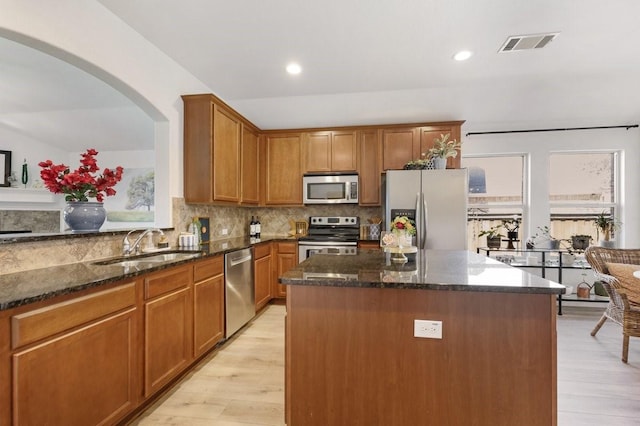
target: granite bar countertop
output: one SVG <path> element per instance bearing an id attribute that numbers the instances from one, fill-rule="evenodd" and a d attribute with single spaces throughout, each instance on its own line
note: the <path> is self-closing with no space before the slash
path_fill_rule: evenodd
<path id="1" fill-rule="evenodd" d="M 412 260 L 404 264 L 395 264 L 391 262 L 389 254 L 376 250 L 361 250 L 355 255 L 339 255 L 320 254 L 314 255 L 280 277 L 280 283 L 287 285 L 332 286 L 372 288 L 392 288 L 465 291 L 561 294 L 565 292 L 565 286 L 497 261 L 488 257 L 467 251 L 435 250 L 422 250 L 412 256 L 408 255 Z"/>
<path id="2" fill-rule="evenodd" d="M 5 274 L 0 274 L 0 311 L 75 292 L 95 287 L 134 277 L 154 271 L 237 250 L 272 241 L 296 240 L 294 238 L 275 236 L 264 237 L 259 240 L 247 238 L 234 238 L 212 242 L 203 245 L 197 249 L 178 249 L 182 251 L 197 253 L 194 258 L 156 263 L 151 266 L 147 264 L 139 267 L 129 267 L 118 265 L 98 265 L 94 263 L 106 259 L 96 259 L 88 261 Z M 168 251 L 159 251 L 145 255 L 162 254 Z M 179 250 L 172 247 L 169 251 L 174 252 Z"/>

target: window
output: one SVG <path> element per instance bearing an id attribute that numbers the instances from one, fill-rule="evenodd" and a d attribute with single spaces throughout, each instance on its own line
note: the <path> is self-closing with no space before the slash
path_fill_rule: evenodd
<path id="1" fill-rule="evenodd" d="M 485 246 L 485 241 L 478 241 L 478 234 L 482 231 L 501 223 L 501 221 L 516 218 L 521 219 L 523 215 L 525 195 L 524 189 L 525 163 L 525 155 L 502 155 L 494 156 L 463 157 L 461 164 L 469 170 L 468 225 L 468 249 L 475 251 L 476 246 Z M 506 230 L 502 233 L 506 236 Z"/>
<path id="2" fill-rule="evenodd" d="M 550 154 L 549 173 L 549 196 L 551 227 L 551 235 L 559 239 L 567 239 L 574 235 L 591 235 L 596 241 L 599 237 L 593 222 L 596 216 L 604 212 L 613 217 L 617 216 L 619 209 L 618 201 L 617 152 L 564 152 Z"/>

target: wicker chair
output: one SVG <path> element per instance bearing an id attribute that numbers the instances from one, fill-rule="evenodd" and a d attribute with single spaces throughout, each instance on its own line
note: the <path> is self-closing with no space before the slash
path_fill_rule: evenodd
<path id="1" fill-rule="evenodd" d="M 620 281 L 610 273 L 607 267 L 607 263 L 640 264 L 640 249 L 615 249 L 596 246 L 590 246 L 585 251 L 585 257 L 593 269 L 596 279 L 601 281 L 610 298 L 608 305 L 600 320 L 591 332 L 591 336 L 595 336 L 604 323 L 608 319 L 622 326 L 623 332 L 623 338 L 622 361 L 626 363 L 628 358 L 629 336 L 640 337 L 640 306 L 629 302 L 627 295 L 621 285 Z M 640 287 L 640 279 L 637 283 Z"/>

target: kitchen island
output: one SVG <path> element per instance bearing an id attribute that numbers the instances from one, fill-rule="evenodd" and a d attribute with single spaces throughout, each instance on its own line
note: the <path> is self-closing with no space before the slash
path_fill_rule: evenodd
<path id="1" fill-rule="evenodd" d="M 362 249 L 356 256 L 315 255 L 281 277 L 280 281 L 287 286 L 286 349 L 286 418 L 288 426 L 337 425 L 557 425 L 555 296 L 565 291 L 563 286 L 480 255 L 465 251 L 421 250 L 411 262 L 400 265 L 391 263 L 388 254 Z M 414 338 L 414 320 L 425 320 L 429 331 L 432 321 L 441 321 L 442 338 Z"/>

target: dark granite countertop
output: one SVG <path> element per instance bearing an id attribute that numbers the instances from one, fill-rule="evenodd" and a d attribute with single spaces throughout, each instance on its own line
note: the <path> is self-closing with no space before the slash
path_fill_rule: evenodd
<path id="1" fill-rule="evenodd" d="M 377 250 L 359 250 L 357 255 L 351 256 L 346 255 L 342 256 L 323 254 L 314 255 L 280 277 L 280 282 L 287 285 L 340 286 L 371 288 L 392 288 L 467 291 L 560 294 L 565 292 L 565 286 L 497 261 L 488 257 L 467 251 L 423 250 L 412 256 L 413 260 L 403 264 L 395 264 L 390 261 L 389 255 Z"/>
<path id="2" fill-rule="evenodd" d="M 59 296 L 107 284 L 185 263 L 253 246 L 262 243 L 283 240 L 295 240 L 295 238 L 279 237 L 264 237 L 258 241 L 247 238 L 233 238 L 226 240 L 217 241 L 206 244 L 196 251 L 199 255 L 191 259 L 171 261 L 138 267 L 127 267 L 119 265 L 97 265 L 94 263 L 105 259 L 98 259 L 89 261 L 30 270 L 0 275 L 0 311 Z M 164 253 L 160 251 L 154 254 Z M 185 249 L 184 251 L 195 251 Z"/>

